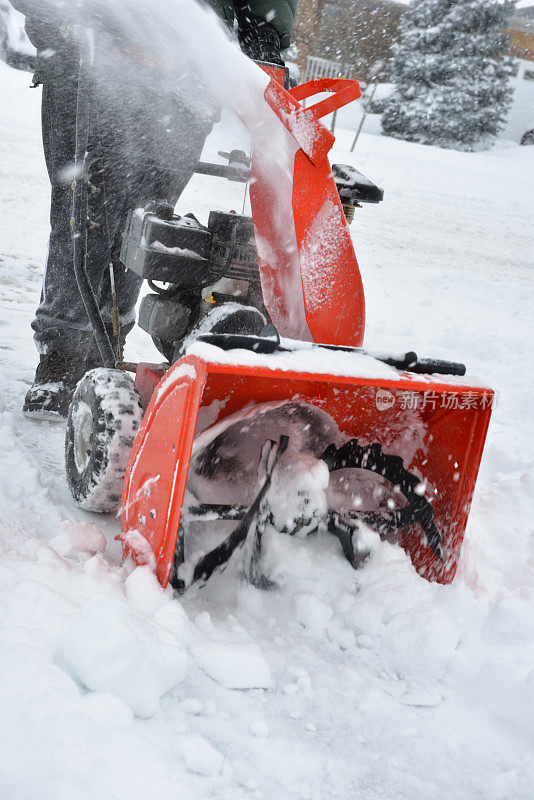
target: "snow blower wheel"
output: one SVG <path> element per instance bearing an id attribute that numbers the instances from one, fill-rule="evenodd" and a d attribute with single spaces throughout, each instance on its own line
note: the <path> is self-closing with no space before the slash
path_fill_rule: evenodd
<path id="1" fill-rule="evenodd" d="M 68 413 L 65 444 L 65 462 L 67 479 L 72 495 L 82 508 L 100 513 L 115 512 L 119 509 L 125 472 L 131 449 L 143 415 L 138 393 L 132 380 L 128 375 L 118 369 L 96 368 L 87 373 L 77 387 Z"/>

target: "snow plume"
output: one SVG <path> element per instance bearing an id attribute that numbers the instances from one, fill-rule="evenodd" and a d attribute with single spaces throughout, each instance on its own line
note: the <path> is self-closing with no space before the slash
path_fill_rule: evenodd
<path id="1" fill-rule="evenodd" d="M 144 82 L 157 92 L 162 90 L 186 105 L 195 113 L 202 113 L 207 105 L 215 114 L 220 106 L 224 106 L 238 114 L 262 95 L 268 81 L 239 50 L 228 30 L 213 11 L 190 0 L 109 0 L 95 7 L 95 30 L 102 29 L 111 42 L 110 51 L 115 53 L 120 46 L 143 66 L 137 72 L 144 75 Z"/>
<path id="2" fill-rule="evenodd" d="M 155 91 L 165 83 L 168 91 L 183 100 L 187 97 L 183 87 L 188 84 L 189 92 L 187 98 L 196 111 L 203 92 L 197 81 L 202 81 L 202 88 L 210 93 L 213 100 L 235 110 L 241 106 L 240 99 L 249 103 L 253 96 L 264 89 L 268 81 L 240 51 L 232 34 L 212 9 L 191 0 L 92 0 L 88 2 L 65 0 L 48 0 L 43 5 L 42 16 L 71 26 L 75 25 L 90 33 L 94 40 L 95 67 L 97 75 L 107 60 L 107 68 L 127 67 L 126 55 L 130 57 L 130 68 L 137 71 L 137 78 L 143 73 L 145 86 L 151 85 Z M 131 84 L 131 75 L 126 71 L 121 74 L 123 84 Z M 121 87 L 117 86 L 117 98 L 121 96 Z M 136 70 L 136 63 L 143 68 Z"/>
<path id="3" fill-rule="evenodd" d="M 141 160 L 144 171 L 149 163 L 156 169 L 176 168 L 190 174 L 201 152 L 204 139 L 224 108 L 237 117 L 258 136 L 269 118 L 268 134 L 263 137 L 263 146 L 272 148 L 273 159 L 277 151 L 273 141 L 273 120 L 281 127 L 264 101 L 264 94 L 269 78 L 240 51 L 232 33 L 213 11 L 190 0 L 100 0 L 68 6 L 61 0 L 52 0 L 52 5 L 64 21 L 76 21 L 82 48 L 90 49 L 92 59 L 91 72 L 95 104 L 105 132 L 110 122 L 127 163 L 129 177 Z"/>
<path id="4" fill-rule="evenodd" d="M 259 259 L 274 270 L 262 276 L 265 302 L 273 319 L 283 334 L 310 339 L 304 308 L 292 209 L 294 156 L 298 146 L 263 97 L 270 78 L 240 51 L 234 36 L 213 11 L 190 0 L 97 0 L 61 11 L 63 18 L 74 15 L 78 21 L 82 47 L 89 48 L 92 58 L 93 114 L 98 114 L 99 137 L 112 169 L 123 177 L 129 192 L 129 205 L 144 206 L 152 199 L 165 199 L 175 204 L 196 167 L 207 135 L 225 110 L 249 130 L 236 146 L 247 151 L 252 135 L 255 157 L 254 179 L 262 185 L 250 190 L 262 195 L 265 217 L 256 238 Z M 73 179 L 70 171 L 64 178 L 68 184 Z"/>

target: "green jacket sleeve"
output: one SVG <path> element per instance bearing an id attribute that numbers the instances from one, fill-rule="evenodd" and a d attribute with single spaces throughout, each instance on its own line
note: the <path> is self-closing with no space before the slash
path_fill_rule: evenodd
<path id="1" fill-rule="evenodd" d="M 36 64 L 33 79 L 35 85 L 43 83 L 59 83 L 70 82 L 77 74 L 77 64 L 78 60 L 77 51 L 73 41 L 68 39 L 67 25 L 70 19 L 79 6 L 80 0 L 54 0 L 50 3 L 46 0 L 13 0 L 12 4 L 15 8 L 26 16 L 25 27 L 29 38 L 37 50 Z M 68 13 L 62 13 L 67 9 Z"/>
<path id="2" fill-rule="evenodd" d="M 245 16 L 263 20 L 269 23 L 276 30 L 280 37 L 282 50 L 290 46 L 291 40 L 291 35 L 298 4 L 298 0 L 234 0 L 235 13 L 238 20 L 241 16 Z"/>

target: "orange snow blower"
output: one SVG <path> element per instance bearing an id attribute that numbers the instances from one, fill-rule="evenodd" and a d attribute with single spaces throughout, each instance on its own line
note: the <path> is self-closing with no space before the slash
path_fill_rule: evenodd
<path id="1" fill-rule="evenodd" d="M 255 133 L 251 160 L 237 150 L 227 155 L 228 165 L 199 164 L 198 171 L 250 183 L 252 219 L 232 213 L 212 212 L 206 227 L 190 215 L 180 218 L 164 202 L 130 212 L 121 250 L 122 264 L 151 281 L 154 292 L 143 299 L 139 321 L 168 360 L 163 364 L 109 364 L 87 374 L 76 389 L 67 424 L 66 467 L 71 492 L 83 508 L 104 512 L 121 507 L 121 538 L 124 555 L 153 567 L 161 584 L 184 589 L 224 566 L 237 548 L 244 544 L 245 573 L 258 587 L 272 585 L 262 570 L 263 536 L 268 529 L 291 535 L 336 535 L 344 554 L 355 567 L 367 556 L 364 533 L 370 529 L 404 547 L 418 572 L 429 580 L 449 583 L 455 575 L 491 411 L 493 391 L 469 383 L 462 364 L 418 358 L 414 352 L 400 354 L 370 353 L 362 349 L 365 321 L 364 294 L 348 224 L 357 205 L 382 200 L 382 190 L 350 166 L 329 164 L 328 153 L 335 139 L 318 119 L 361 96 L 357 81 L 325 78 L 286 90 L 283 78 L 270 66 L 264 124 Z M 277 140 L 277 158 L 274 164 L 261 137 Z M 305 109 L 300 102 L 322 91 L 329 97 Z M 136 372 L 135 385 L 124 369 Z"/>

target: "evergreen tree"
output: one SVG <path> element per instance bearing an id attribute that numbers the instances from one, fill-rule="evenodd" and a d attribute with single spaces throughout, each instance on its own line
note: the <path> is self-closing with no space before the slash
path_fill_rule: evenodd
<path id="1" fill-rule="evenodd" d="M 413 0 L 401 22 L 401 38 L 395 49 L 391 73 L 397 89 L 386 105 L 382 119 L 383 133 L 402 139 L 449 148 L 471 150 L 488 143 L 500 130 L 511 102 L 512 92 L 508 85 L 508 78 L 512 70 L 512 60 L 504 55 L 507 49 L 506 21 L 513 5 L 509 2 L 499 3 L 495 0 Z"/>

